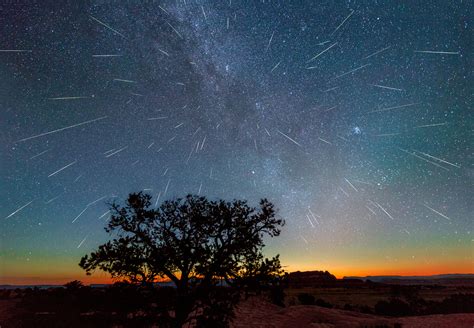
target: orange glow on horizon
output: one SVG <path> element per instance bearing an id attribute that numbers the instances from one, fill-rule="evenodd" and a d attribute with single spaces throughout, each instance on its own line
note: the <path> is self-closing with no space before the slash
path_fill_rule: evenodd
<path id="1" fill-rule="evenodd" d="M 410 268 L 399 269 L 395 268 L 386 268 L 382 269 L 370 268 L 365 269 L 355 268 L 332 268 L 320 268 L 305 266 L 287 266 L 284 270 L 288 272 L 303 271 L 328 271 L 339 279 L 341 279 L 345 276 L 383 276 L 387 275 L 410 276 L 426 276 L 442 274 L 470 274 L 474 273 L 473 266 L 467 265 L 464 267 L 455 267 L 441 266 Z M 98 272 L 89 276 L 84 274 L 61 276 L 57 275 L 28 277 L 23 276 L 5 277 L 7 276 L 0 277 L 0 285 L 63 285 L 68 282 L 75 280 L 79 280 L 86 285 L 95 284 L 110 284 L 121 280 L 113 279 L 108 275 L 102 272 Z M 160 281 L 168 281 L 166 278 Z"/>

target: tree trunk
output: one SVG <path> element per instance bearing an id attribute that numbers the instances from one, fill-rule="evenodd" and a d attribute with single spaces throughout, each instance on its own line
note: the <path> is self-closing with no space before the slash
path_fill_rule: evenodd
<path id="1" fill-rule="evenodd" d="M 175 319 L 176 317 L 175 326 L 177 328 L 181 328 L 186 321 L 189 315 L 190 311 L 192 307 L 192 301 L 191 296 L 189 292 L 187 284 L 187 280 L 181 280 L 179 285 L 177 287 L 177 296 L 175 308 Z"/>

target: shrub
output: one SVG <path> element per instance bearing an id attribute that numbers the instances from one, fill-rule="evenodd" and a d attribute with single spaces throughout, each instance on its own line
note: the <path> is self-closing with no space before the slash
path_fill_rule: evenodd
<path id="1" fill-rule="evenodd" d="M 285 306 L 284 302 L 285 298 L 285 294 L 283 289 L 281 286 L 277 285 L 278 286 L 273 286 L 270 288 L 269 295 L 270 301 L 274 304 L 283 307 Z"/>
<path id="2" fill-rule="evenodd" d="M 348 311 L 352 311 L 354 310 L 354 306 L 350 304 L 346 303 L 343 308 L 344 310 Z"/>
<path id="3" fill-rule="evenodd" d="M 372 308 L 367 305 L 362 305 L 361 307 L 360 305 L 360 310 L 358 310 L 362 313 L 369 314 L 374 314 L 374 312 Z"/>
<path id="4" fill-rule="evenodd" d="M 374 309 L 376 314 L 390 316 L 407 316 L 415 314 L 413 310 L 410 305 L 406 302 L 396 298 L 394 298 L 389 301 L 380 301 L 376 304 Z"/>
<path id="5" fill-rule="evenodd" d="M 440 302 L 431 302 L 426 311 L 430 314 L 440 313 L 444 314 L 451 313 L 474 313 L 474 294 L 456 294 L 448 297 L 444 299 Z"/>
<path id="6" fill-rule="evenodd" d="M 329 308 L 333 308 L 333 305 L 328 302 L 324 301 L 326 300 L 321 299 L 317 299 L 315 303 L 315 305 L 322 307 Z"/>
<path id="7" fill-rule="evenodd" d="M 299 293 L 297 296 L 299 302 L 303 305 L 314 305 L 315 303 L 315 297 L 312 295 L 308 293 Z"/>

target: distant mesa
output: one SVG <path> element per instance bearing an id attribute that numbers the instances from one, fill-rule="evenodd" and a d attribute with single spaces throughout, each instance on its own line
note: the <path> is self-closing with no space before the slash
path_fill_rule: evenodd
<path id="1" fill-rule="evenodd" d="M 335 281 L 338 279 L 328 271 L 305 271 L 303 272 L 299 271 L 289 273 L 290 279 L 296 279 L 300 278 L 311 279 L 322 281 Z"/>
<path id="2" fill-rule="evenodd" d="M 420 285 L 418 284 L 432 285 L 436 284 L 443 285 L 474 285 L 474 274 L 438 274 L 440 275 L 416 276 L 400 276 L 396 275 L 390 276 L 369 276 L 361 277 L 355 276 L 343 277 L 343 280 L 351 280 L 356 279 L 364 281 L 368 281 L 380 283 L 389 284 Z"/>
<path id="3" fill-rule="evenodd" d="M 338 281 L 336 277 L 327 271 L 308 271 L 302 272 L 298 271 L 289 273 L 288 278 L 289 285 L 293 288 L 310 287 L 320 287 L 333 285 L 337 284 Z"/>

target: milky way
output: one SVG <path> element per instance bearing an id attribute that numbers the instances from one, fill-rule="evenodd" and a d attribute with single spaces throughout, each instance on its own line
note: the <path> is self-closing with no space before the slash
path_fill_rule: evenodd
<path id="1" fill-rule="evenodd" d="M 459 1 L 420 1 L 416 3 L 333 1 L 101 1 L 88 5 L 69 2 L 60 5 L 14 4 L 2 5 L 0 52 L 0 93 L 2 149 L 0 218 L 2 270 L 7 277 L 27 269 L 41 277 L 44 263 L 58 264 L 58 275 L 77 271 L 78 258 L 108 238 L 102 229 L 109 215 L 106 202 L 123 199 L 130 192 L 143 190 L 153 196 L 153 204 L 190 193 L 228 199 L 243 198 L 254 204 L 263 196 L 274 202 L 287 223 L 281 236 L 268 242 L 268 254 L 282 253 L 282 263 L 293 268 L 305 267 L 343 270 L 382 267 L 426 267 L 428 271 L 460 264 L 472 265 L 472 114 L 472 72 L 468 58 L 472 53 L 472 30 L 468 17 L 472 4 Z"/>

